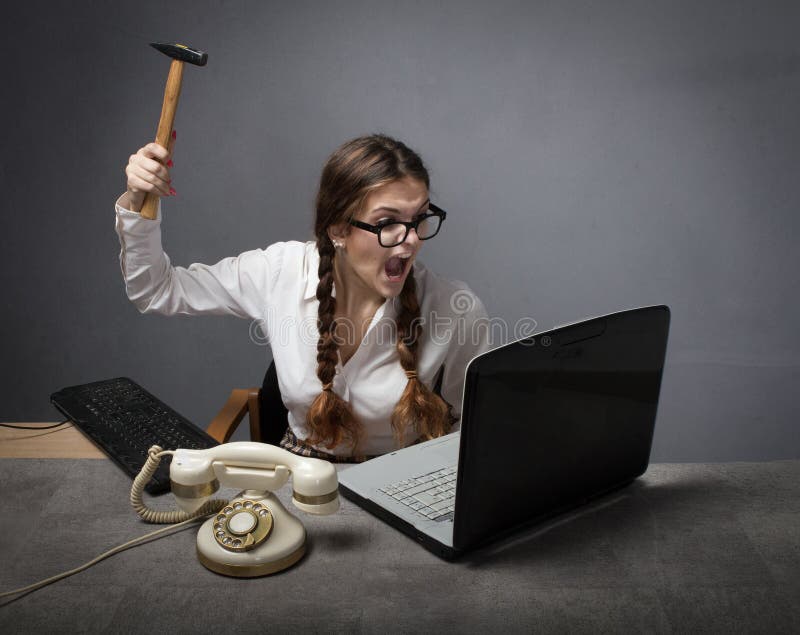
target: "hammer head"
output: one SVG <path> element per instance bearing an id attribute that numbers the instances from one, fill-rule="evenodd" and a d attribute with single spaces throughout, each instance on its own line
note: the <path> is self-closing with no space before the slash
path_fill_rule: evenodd
<path id="1" fill-rule="evenodd" d="M 207 54 L 201 51 L 190 48 L 184 44 L 158 43 L 151 43 L 151 46 L 174 59 L 200 66 L 206 65 L 207 61 Z"/>

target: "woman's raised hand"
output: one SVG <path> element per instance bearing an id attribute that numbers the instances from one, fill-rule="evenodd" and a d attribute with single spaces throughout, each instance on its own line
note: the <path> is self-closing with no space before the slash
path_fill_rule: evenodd
<path id="1" fill-rule="evenodd" d="M 171 178 L 169 169 L 172 165 L 171 157 L 176 135 L 173 131 L 168 149 L 154 142 L 147 144 L 130 157 L 125 170 L 127 177 L 128 208 L 138 212 L 141 208 L 148 193 L 152 193 L 164 197 L 175 195 L 175 191 L 171 186 Z"/>

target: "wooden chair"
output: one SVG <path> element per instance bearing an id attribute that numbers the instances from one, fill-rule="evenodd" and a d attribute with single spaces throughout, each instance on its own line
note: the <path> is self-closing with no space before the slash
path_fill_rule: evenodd
<path id="1" fill-rule="evenodd" d="M 288 426 L 288 411 L 285 407 L 281 398 L 274 361 L 272 362 L 265 375 L 261 388 L 233 389 L 226 403 L 207 428 L 208 433 L 221 443 L 227 442 L 246 414 L 249 416 L 250 440 L 278 445 Z"/>

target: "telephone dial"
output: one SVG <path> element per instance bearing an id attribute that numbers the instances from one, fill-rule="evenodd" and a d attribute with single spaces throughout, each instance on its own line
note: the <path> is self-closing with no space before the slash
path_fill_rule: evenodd
<path id="1" fill-rule="evenodd" d="M 166 452 L 156 445 L 150 448 L 147 461 L 134 482 L 131 492 L 131 504 L 145 522 L 162 523 L 187 522 L 195 518 L 211 515 L 200 528 L 197 537 L 197 555 L 204 567 L 221 574 L 237 577 L 256 577 L 278 572 L 295 564 L 305 553 L 306 533 L 302 523 L 285 508 L 273 493 L 292 478 L 294 506 L 310 514 L 321 515 L 332 514 L 339 509 L 338 482 L 335 467 L 327 461 L 299 456 L 281 448 L 257 442 L 233 442 L 202 450 L 181 449 Z M 181 511 L 161 512 L 147 508 L 141 499 L 143 490 L 164 454 L 173 454 L 170 470 L 172 492 Z M 209 498 L 222 486 L 243 490 L 231 501 Z"/>

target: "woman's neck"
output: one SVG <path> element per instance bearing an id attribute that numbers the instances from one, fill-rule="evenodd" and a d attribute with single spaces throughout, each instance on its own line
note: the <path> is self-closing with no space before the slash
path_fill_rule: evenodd
<path id="1" fill-rule="evenodd" d="M 333 274 L 336 293 L 336 299 L 337 313 L 350 316 L 357 316 L 372 315 L 384 303 L 385 298 L 363 283 L 363 281 L 338 258 L 334 258 Z"/>

